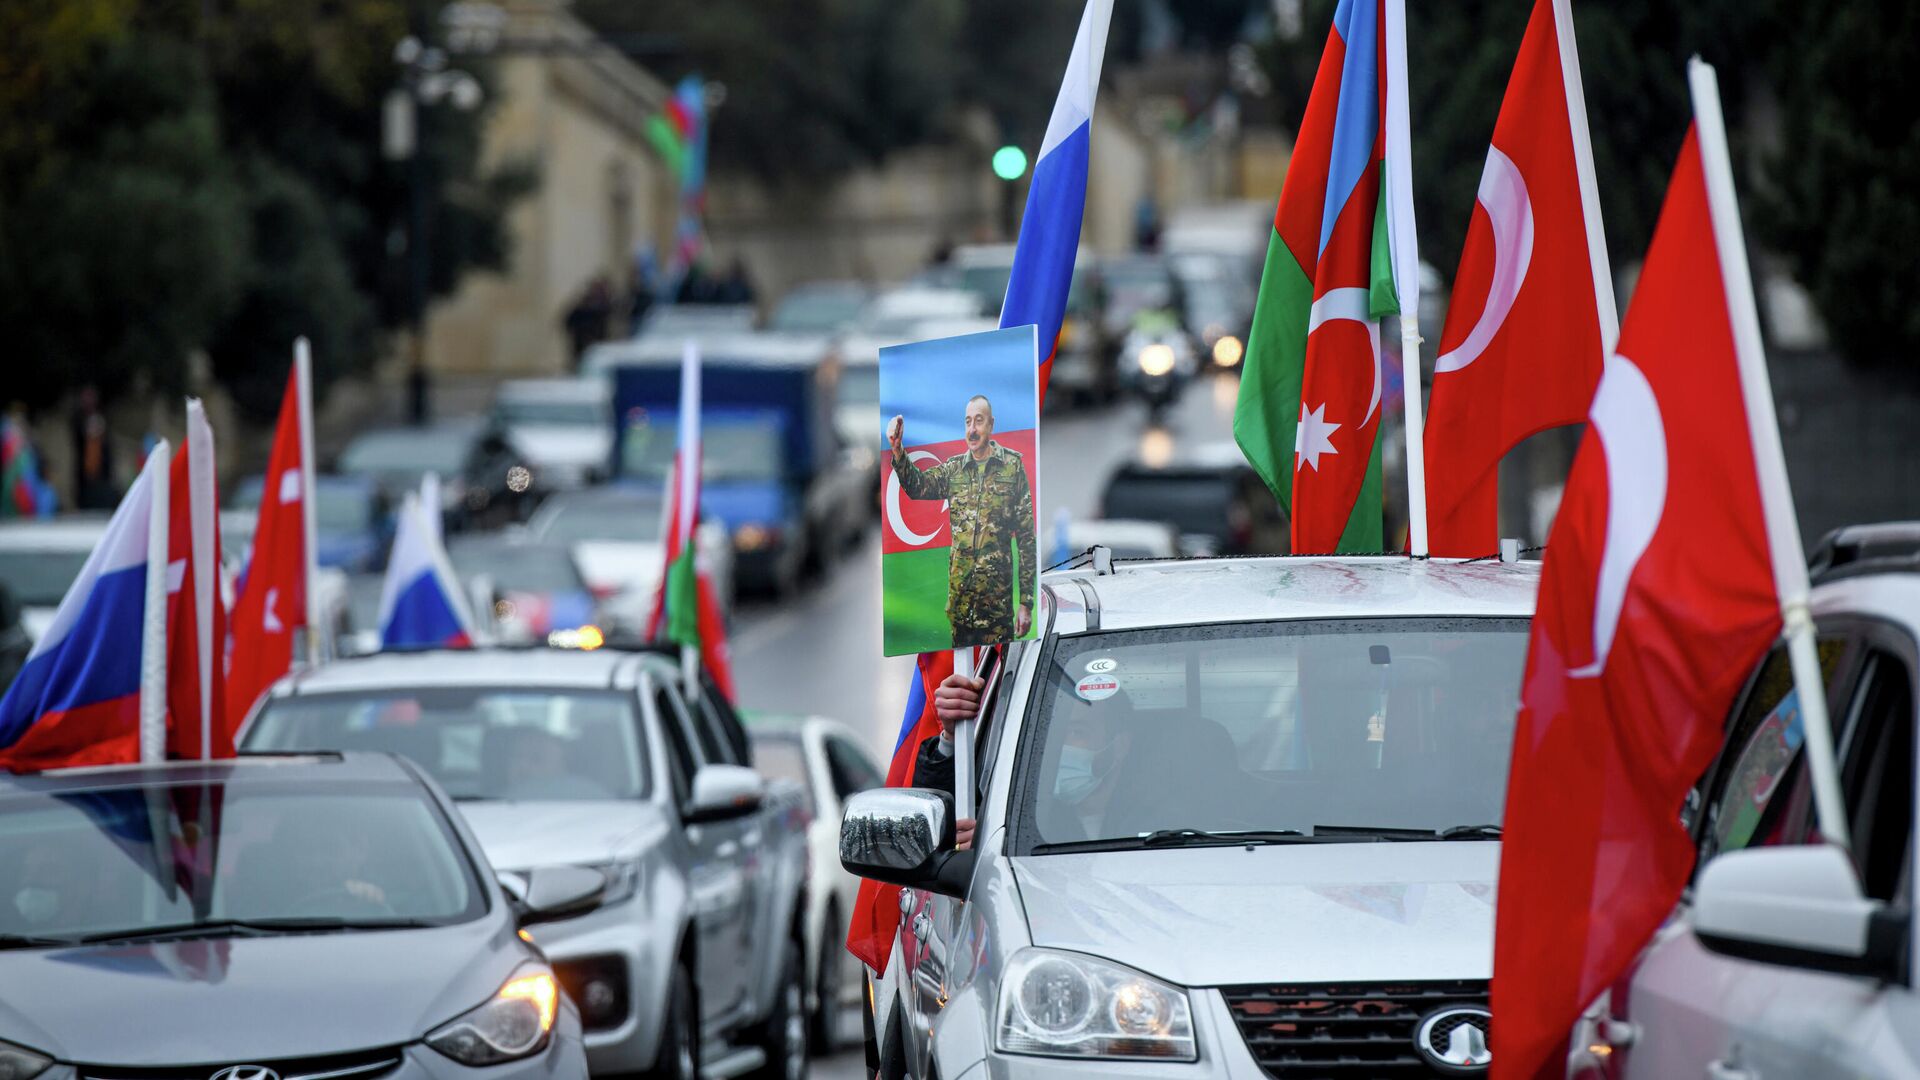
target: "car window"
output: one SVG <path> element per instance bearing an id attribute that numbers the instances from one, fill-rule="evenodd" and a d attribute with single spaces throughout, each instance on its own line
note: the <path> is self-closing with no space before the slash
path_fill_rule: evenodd
<path id="1" fill-rule="evenodd" d="M 1875 899 L 1894 903 L 1909 862 L 1909 847 L 1914 815 L 1914 697 L 1912 673 L 1899 656 L 1878 649 L 1868 652 L 1849 710 L 1848 745 L 1842 764 L 1843 789 L 1849 813 L 1850 836 L 1864 891 Z"/>
<path id="2" fill-rule="evenodd" d="M 774 735 L 755 735 L 752 744 L 752 766 L 769 781 L 788 781 L 799 785 L 806 794 L 809 811 L 813 809 L 812 783 L 804 750 L 798 738 L 787 734 Z"/>
<path id="3" fill-rule="evenodd" d="M 1701 846 L 1701 862 L 1720 852 L 1767 844 L 1801 842 L 1806 825 L 1805 791 L 1798 774 L 1804 732 L 1799 698 L 1784 645 L 1771 650 L 1733 716 L 1726 743 L 1726 757 L 1709 794 Z M 1845 638 L 1827 637 L 1817 645 L 1824 679 L 1830 686 L 1846 648 Z"/>
<path id="4" fill-rule="evenodd" d="M 1322 619 L 1188 626 L 1079 635 L 1059 640 L 1032 696 L 1038 714 L 1022 733 L 1017 849 L 1028 854 L 1036 844 L 1130 837 L 1161 829 L 1435 829 L 1500 822 L 1527 635 L 1525 618 Z"/>
<path id="5" fill-rule="evenodd" d="M 120 933 L 217 920 L 336 919 L 352 924 L 404 919 L 446 924 L 475 917 L 485 908 L 485 896 L 452 828 L 420 787 L 410 782 L 343 785 L 278 781 L 267 783 L 205 783 L 98 788 L 0 799 L 0 916 L 0 934 L 56 937 Z"/>
<path id="6" fill-rule="evenodd" d="M 455 799 L 582 800 L 646 797 L 650 789 L 646 742 L 635 719 L 631 696 L 616 691 L 528 687 L 415 687 L 269 698 L 245 736 L 246 749 L 282 751 L 319 750 L 381 751 L 401 754 L 421 765 Z"/>
<path id="7" fill-rule="evenodd" d="M 698 761 L 687 733 L 687 726 L 677 696 L 669 693 L 664 687 L 655 686 L 653 696 L 653 703 L 663 738 L 668 748 L 669 767 L 677 805 L 685 806 L 691 795 L 692 776 L 698 767 Z"/>
<path id="8" fill-rule="evenodd" d="M 843 738 L 830 736 L 825 742 L 830 775 L 837 795 L 843 801 L 857 792 L 883 786 L 884 779 L 864 753 Z"/>
<path id="9" fill-rule="evenodd" d="M 701 688 L 697 701 L 706 726 L 716 732 L 721 755 L 717 760 L 744 766 L 751 764 L 752 756 L 749 737 L 737 716 L 712 682 L 709 673 L 702 669 Z"/>

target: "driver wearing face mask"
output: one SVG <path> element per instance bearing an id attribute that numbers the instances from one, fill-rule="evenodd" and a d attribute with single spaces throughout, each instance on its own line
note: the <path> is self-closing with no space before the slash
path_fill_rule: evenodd
<path id="1" fill-rule="evenodd" d="M 21 861 L 19 885 L 12 897 L 13 916 L 22 925 L 38 930 L 82 924 L 86 917 L 80 909 L 88 893 L 83 871 L 77 860 L 60 846 L 44 844 L 29 850 Z"/>
<path id="2" fill-rule="evenodd" d="M 1052 722 L 1060 726 L 1060 743 L 1050 799 L 1042 801 L 1040 821 L 1048 841 L 1106 838 L 1135 831 L 1116 819 L 1134 808 L 1139 799 L 1127 797 L 1121 790 L 1128 785 L 1126 766 L 1135 742 L 1133 704 L 1124 691 L 1102 701 L 1062 703 Z"/>

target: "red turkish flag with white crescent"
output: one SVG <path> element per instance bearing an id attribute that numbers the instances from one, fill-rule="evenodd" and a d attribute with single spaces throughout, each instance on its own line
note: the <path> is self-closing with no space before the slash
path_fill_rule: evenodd
<path id="1" fill-rule="evenodd" d="M 1495 129 L 1437 354 L 1425 437 L 1430 552 L 1440 556 L 1480 557 L 1498 552 L 1497 467 L 1505 453 L 1537 431 L 1582 421 L 1601 375 L 1604 322 L 1611 337 L 1615 314 L 1597 202 L 1590 217 L 1583 205 L 1581 171 L 1591 174 L 1591 157 L 1571 25 L 1555 18 L 1567 0 L 1536 0 Z"/>
<path id="2" fill-rule="evenodd" d="M 1504 819 L 1492 1000 L 1494 1079 L 1532 1077 L 1565 1054 L 1568 1031 L 1582 1009 L 1617 979 L 1677 902 L 1694 862 L 1694 846 L 1678 821 L 1683 800 L 1718 750 L 1725 715 L 1748 673 L 1779 634 L 1782 622 L 1753 443 L 1697 138 L 1688 133 L 1616 353 L 1608 358 L 1548 546 L 1523 684 Z"/>
<path id="3" fill-rule="evenodd" d="M 300 384 L 297 367 L 289 376 L 262 490 L 252 550 L 242 586 L 229 617 L 232 641 L 227 684 L 228 731 L 237 732 L 256 700 L 292 667 L 295 629 L 306 624 L 307 542 L 303 505 L 309 496 L 302 461 Z"/>

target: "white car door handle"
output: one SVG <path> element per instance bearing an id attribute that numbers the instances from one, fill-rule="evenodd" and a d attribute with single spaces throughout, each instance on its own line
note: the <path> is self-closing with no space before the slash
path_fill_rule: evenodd
<path id="1" fill-rule="evenodd" d="M 1706 1080 L 1759 1080 L 1759 1074 L 1737 1063 L 1724 1060 L 1714 1060 L 1707 1065 L 1705 1071 Z"/>

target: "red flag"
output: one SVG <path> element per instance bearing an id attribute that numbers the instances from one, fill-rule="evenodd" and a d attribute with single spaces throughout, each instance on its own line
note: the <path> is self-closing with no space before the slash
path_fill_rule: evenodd
<path id="1" fill-rule="evenodd" d="M 1719 747 L 1723 719 L 1747 673 L 1781 631 L 1781 609 L 1754 445 L 1697 133 L 1688 133 L 1617 350 L 1606 362 L 1548 547 L 1522 692 L 1505 814 L 1493 986 L 1495 1077 L 1531 1077 L 1564 1054 L 1569 1028 L 1582 1009 L 1617 978 L 1676 903 L 1696 855 L 1677 818 L 1685 795 Z"/>
<path id="2" fill-rule="evenodd" d="M 1544 429 L 1581 422 L 1601 375 L 1602 359 L 1616 334 L 1614 301 L 1592 171 L 1590 144 L 1568 0 L 1536 0 L 1495 129 L 1462 256 L 1436 363 L 1426 437 L 1430 553 L 1443 556 L 1480 557 L 1497 552 L 1497 469 L 1501 457 L 1524 439 Z"/>
<path id="3" fill-rule="evenodd" d="M 233 732 L 225 707 L 225 671 L 226 613 L 219 582 L 219 537 L 212 434 L 199 401 L 190 399 L 187 406 L 187 434 L 172 462 L 168 570 L 168 694 L 167 751 L 173 758 L 233 757 Z"/>
<path id="4" fill-rule="evenodd" d="M 953 652 L 919 653 L 901 729 L 887 772 L 886 787 L 911 787 L 914 764 L 921 744 L 941 731 L 934 709 L 934 691 L 953 671 Z M 847 942 L 848 950 L 875 972 L 885 972 L 900 919 L 899 903 L 900 888 L 863 878 L 850 920 Z"/>
<path id="5" fill-rule="evenodd" d="M 292 667 L 295 629 L 306 625 L 308 568 L 310 561 L 306 506 L 311 473 L 304 460 L 306 444 L 303 428 L 309 410 L 300 399 L 306 384 L 298 357 L 283 399 L 262 493 L 250 560 L 231 614 L 232 639 L 227 688 L 228 731 L 236 733 L 256 700 Z"/>

